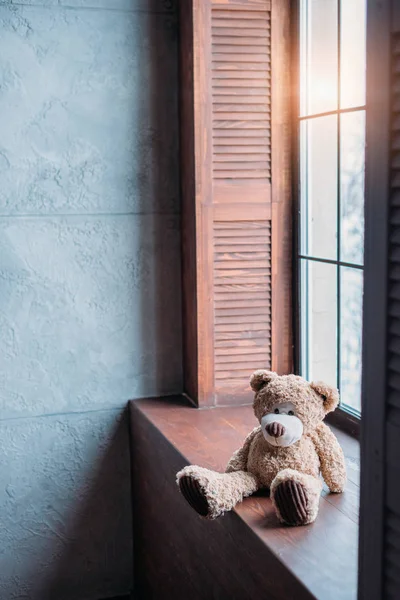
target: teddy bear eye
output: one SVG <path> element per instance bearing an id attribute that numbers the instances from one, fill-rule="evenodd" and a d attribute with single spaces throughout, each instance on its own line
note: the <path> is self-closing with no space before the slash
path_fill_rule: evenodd
<path id="1" fill-rule="evenodd" d="M 294 411 L 293 410 L 289 410 L 288 413 L 288 415 L 293 416 L 294 415 Z"/>
<path id="2" fill-rule="evenodd" d="M 274 412 L 275 414 L 279 414 L 279 409 L 277 408 L 275 408 Z"/>

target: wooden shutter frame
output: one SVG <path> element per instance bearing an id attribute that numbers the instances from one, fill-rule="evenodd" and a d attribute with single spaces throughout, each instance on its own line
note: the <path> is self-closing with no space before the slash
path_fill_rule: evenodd
<path id="1" fill-rule="evenodd" d="M 213 161 L 212 131 L 213 119 L 211 102 L 212 28 L 212 9 L 257 10 L 269 8 L 271 12 L 271 178 L 270 204 L 250 204 L 243 208 L 271 221 L 272 236 L 271 245 L 271 365 L 254 364 L 254 368 L 268 366 L 280 373 L 290 372 L 293 367 L 291 282 L 292 278 L 291 252 L 292 248 L 291 165 L 290 137 L 291 131 L 290 98 L 290 0 L 277 0 L 183 0 L 180 4 L 181 44 L 180 59 L 181 81 L 181 147 L 182 193 L 184 324 L 184 367 L 185 393 L 200 407 L 216 405 L 215 365 L 214 360 L 214 253 L 213 224 L 216 218 L 223 220 L 228 217 L 229 205 L 213 203 L 212 165 Z M 240 394 L 227 400 L 231 404 L 249 402 L 251 397 Z"/>
<path id="2" fill-rule="evenodd" d="M 275 59 L 272 63 L 271 88 L 272 92 L 271 107 L 272 195 L 272 369 L 280 374 L 290 373 L 293 369 L 292 276 L 292 251 L 293 241 L 292 228 L 293 218 L 292 185 L 292 149 L 291 145 L 292 119 L 291 111 L 293 95 L 290 73 L 292 72 L 291 51 L 290 1 L 272 0 L 271 14 L 272 18 L 272 30 L 271 45 Z"/>

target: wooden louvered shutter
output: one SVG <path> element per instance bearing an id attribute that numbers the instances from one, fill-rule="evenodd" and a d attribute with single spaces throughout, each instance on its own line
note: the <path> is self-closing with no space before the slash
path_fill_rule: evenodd
<path id="1" fill-rule="evenodd" d="M 389 229 L 388 284 L 388 351 L 387 378 L 388 390 L 386 414 L 386 465 L 387 469 L 386 480 L 384 532 L 385 532 L 384 575 L 384 597 L 388 600 L 397 600 L 400 596 L 400 11 L 398 8 L 396 17 L 392 22 L 393 28 L 391 38 L 391 61 L 392 65 L 391 82 L 391 104 L 390 169 Z"/>
<path id="2" fill-rule="evenodd" d="M 291 256 L 290 157 L 289 0 L 184 0 L 181 4 L 181 101 L 184 289 L 186 392 L 202 406 L 250 402 L 252 398 L 248 384 L 249 376 L 255 368 L 264 367 L 287 373 L 292 366 L 291 327 Z"/>
<path id="3" fill-rule="evenodd" d="M 361 454 L 360 553 L 359 600 L 397 600 L 400 596 L 400 191 L 400 7 L 398 2 L 387 0 L 368 0 L 367 57 L 367 123 L 365 259 L 362 424 Z"/>

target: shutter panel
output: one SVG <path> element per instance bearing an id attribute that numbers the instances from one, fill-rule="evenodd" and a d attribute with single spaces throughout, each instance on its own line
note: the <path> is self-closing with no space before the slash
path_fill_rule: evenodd
<path id="1" fill-rule="evenodd" d="M 400 594 L 400 468 L 399 460 L 400 454 L 400 105 L 400 30 L 392 32 L 391 43 L 392 72 L 391 77 L 391 115 L 389 223 L 388 280 L 388 336 L 387 397 L 386 450 L 386 502 L 384 524 L 384 597 L 390 600 L 398 599 Z"/>
<path id="2" fill-rule="evenodd" d="M 400 597 L 400 335 L 400 5 L 389 0 L 369 0 L 367 11 L 368 18 L 367 37 L 367 125 L 365 265 L 364 306 L 362 427 L 361 446 L 360 551 L 359 598 L 365 600 L 380 598 L 396 600 Z"/>
<path id="3" fill-rule="evenodd" d="M 181 47 L 182 69 L 182 136 L 183 198 L 185 314 L 195 313 L 195 318 L 185 319 L 185 356 L 188 364 L 185 370 L 187 391 L 200 405 L 229 404 L 251 402 L 252 396 L 248 383 L 251 372 L 258 367 L 273 368 L 282 372 L 291 370 L 291 332 L 290 258 L 291 236 L 289 146 L 290 131 L 288 66 L 289 56 L 289 1 L 265 0 L 233 1 L 192 0 L 190 9 L 181 6 L 181 27 L 186 33 L 191 18 L 192 36 L 183 34 Z M 193 49 L 193 95 L 188 90 L 188 43 Z M 193 128 L 183 119 L 191 101 L 193 105 Z M 196 270 L 196 291 L 187 281 L 187 270 Z M 194 147 L 193 165 L 186 167 L 190 142 Z M 192 240 L 187 231 L 195 234 L 195 253 Z M 195 187 L 189 187 L 192 173 Z M 193 373 L 193 360 L 197 366 Z"/>

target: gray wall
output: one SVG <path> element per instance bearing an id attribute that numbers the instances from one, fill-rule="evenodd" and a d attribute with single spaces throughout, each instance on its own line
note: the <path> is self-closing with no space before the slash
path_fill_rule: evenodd
<path id="1" fill-rule="evenodd" d="M 177 24 L 174 3 L 167 0 L 0 0 L 0 599 L 81 600 L 127 593 L 131 585 L 132 567 L 128 442 L 125 406 L 129 398 L 181 391 L 180 263 L 177 116 Z"/>

